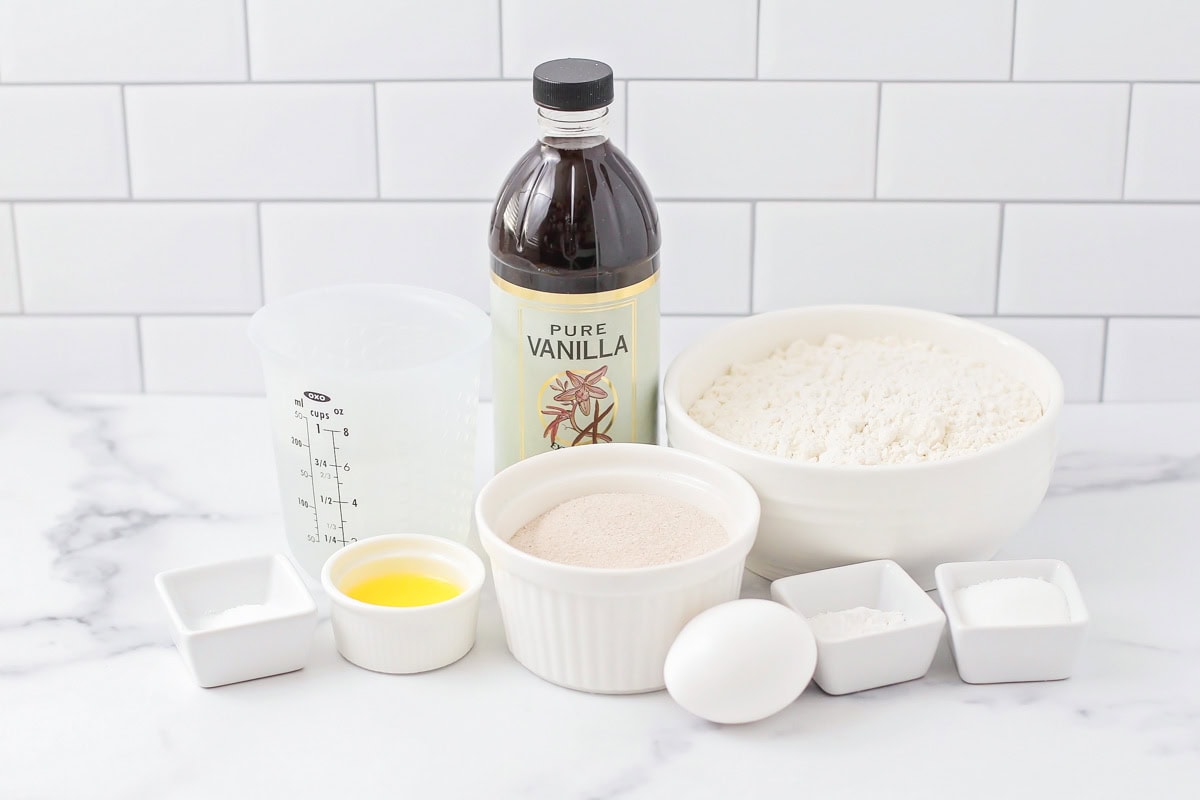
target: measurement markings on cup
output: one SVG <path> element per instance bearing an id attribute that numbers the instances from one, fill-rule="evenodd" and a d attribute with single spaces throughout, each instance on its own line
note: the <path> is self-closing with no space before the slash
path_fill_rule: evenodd
<path id="1" fill-rule="evenodd" d="M 312 497 L 315 536 L 314 541 L 319 541 L 320 535 L 320 529 L 317 501 L 317 494 L 315 486 L 315 466 L 313 462 L 313 458 L 311 444 L 311 433 L 309 420 L 305 416 L 306 436 L 306 442 L 305 446 L 308 450 L 309 464 L 309 475 Z"/>
<path id="2" fill-rule="evenodd" d="M 358 508 L 358 498 L 344 499 L 341 473 L 350 471 L 350 462 L 338 451 L 346 449 L 337 445 L 337 436 L 348 437 L 351 431 L 345 424 L 344 408 L 334 407 L 327 410 L 310 410 L 305 414 L 305 399 L 328 403 L 330 396 L 306 391 L 303 398 L 294 398 L 294 416 L 305 423 L 305 437 L 292 436 L 292 445 L 308 449 L 307 465 L 299 468 L 300 476 L 309 480 L 312 501 L 302 496 L 297 497 L 300 507 L 312 510 L 314 532 L 305 536 L 313 544 L 334 544 L 342 546 L 357 541 L 357 537 L 347 536 L 344 504 Z M 321 523 L 321 508 L 330 505 L 338 505 L 338 520 Z M 319 477 L 324 483 L 333 479 L 336 491 L 326 494 L 317 493 L 316 482 Z M 329 435 L 330 448 L 322 458 L 317 451 L 323 447 L 324 433 Z M 316 419 L 316 427 L 314 432 L 310 416 Z"/>
<path id="3" fill-rule="evenodd" d="M 337 451 L 345 448 L 337 446 L 337 434 L 347 438 L 351 430 L 347 427 L 325 427 L 324 432 L 320 427 L 323 422 L 317 421 L 317 447 L 323 442 L 322 433 L 329 433 L 330 453 L 329 458 L 320 458 L 313 448 L 313 433 L 311 415 L 320 420 L 330 420 L 330 414 L 318 410 L 305 414 L 305 399 L 298 397 L 293 400 L 295 419 L 304 422 L 305 433 L 304 438 L 292 437 L 292 444 L 308 451 L 308 463 L 300 469 L 300 477 L 307 477 L 312 500 L 302 497 L 296 498 L 301 507 L 312 511 L 313 534 L 307 534 L 307 539 L 315 545 L 323 541 L 328 545 L 339 545 L 343 547 L 357 541 L 358 537 L 346 535 L 346 517 L 341 506 L 348 504 L 358 507 L 358 499 L 342 500 L 342 471 L 349 471 L 350 464 L 339 459 Z M 322 522 L 320 518 L 320 506 L 337 504 L 337 522 L 325 522 L 325 528 L 335 533 L 322 533 Z M 335 481 L 336 500 L 333 494 L 318 494 L 317 489 L 318 470 L 322 481 Z M 305 392 L 305 398 L 328 402 L 330 396 L 312 392 Z M 342 417 L 344 410 L 336 407 L 331 413 Z M 330 470 L 330 461 L 334 462 Z"/>
<path id="4" fill-rule="evenodd" d="M 331 443 L 333 449 L 334 475 L 337 491 L 337 499 L 339 518 L 339 527 L 341 534 L 341 543 L 344 547 L 347 542 L 345 535 L 345 522 L 342 506 L 344 502 L 342 498 L 341 491 L 342 481 L 341 483 L 337 453 L 338 449 L 335 438 L 338 433 L 337 429 L 330 429 Z"/>

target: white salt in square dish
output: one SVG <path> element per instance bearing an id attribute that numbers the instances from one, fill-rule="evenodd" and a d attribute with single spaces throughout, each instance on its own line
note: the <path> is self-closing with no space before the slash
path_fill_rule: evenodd
<path id="1" fill-rule="evenodd" d="M 828 694 L 841 695 L 921 678 L 926 674 L 933 660 L 946 620 L 941 610 L 909 575 L 894 561 L 878 560 L 782 578 L 771 583 L 771 597 L 809 619 L 823 612 L 833 612 L 860 607 L 904 613 L 905 621 L 883 630 L 841 639 L 826 639 L 815 630 L 818 657 L 814 681 Z"/>
<path id="2" fill-rule="evenodd" d="M 154 579 L 167 612 L 173 639 L 182 658 L 198 684 L 207 688 L 299 670 L 308 662 L 317 619 L 317 605 L 294 566 L 283 555 L 271 554 L 161 572 Z"/>
<path id="3" fill-rule="evenodd" d="M 960 677 L 965 682 L 975 684 L 1059 680 L 1070 677 L 1082 648 L 1089 617 L 1077 583 L 1069 567 L 1061 561 L 1050 559 L 943 563 L 935 569 L 935 578 L 940 598 L 949 623 L 952 650 Z M 1057 586 L 1065 596 L 1070 621 L 1015 625 L 979 625 L 966 622 L 954 595 L 957 590 L 987 581 L 1016 577 L 1040 578 Z"/>

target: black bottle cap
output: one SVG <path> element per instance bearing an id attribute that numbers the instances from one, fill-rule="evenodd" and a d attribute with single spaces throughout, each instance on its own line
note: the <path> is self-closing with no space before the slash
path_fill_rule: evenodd
<path id="1" fill-rule="evenodd" d="M 533 78 L 533 94 L 536 104 L 545 108 L 563 111 L 584 111 L 602 108 L 612 103 L 614 96 L 613 72 L 610 66 L 602 62 L 586 59 L 567 58 L 544 62 L 535 68 Z"/>

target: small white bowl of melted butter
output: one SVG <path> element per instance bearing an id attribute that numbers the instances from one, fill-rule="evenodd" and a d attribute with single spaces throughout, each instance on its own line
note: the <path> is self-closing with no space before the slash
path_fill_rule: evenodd
<path id="1" fill-rule="evenodd" d="M 410 674 L 439 669 L 464 657 L 475 644 L 480 593 L 486 577 L 482 560 L 465 545 L 439 537 L 416 534 L 386 534 L 361 540 L 332 553 L 322 569 L 321 582 L 331 601 L 331 621 L 338 651 L 346 660 L 365 669 L 390 674 Z"/>

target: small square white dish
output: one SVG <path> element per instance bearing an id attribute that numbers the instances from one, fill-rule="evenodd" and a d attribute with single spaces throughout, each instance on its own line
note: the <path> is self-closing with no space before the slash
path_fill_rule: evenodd
<path id="1" fill-rule="evenodd" d="M 814 679 L 822 690 L 831 695 L 841 695 L 921 678 L 926 674 L 933 660 L 946 620 L 940 608 L 895 561 L 878 560 L 787 577 L 774 581 L 770 589 L 772 598 L 809 619 L 824 612 L 835 612 L 860 607 L 904 613 L 905 621 L 889 628 L 848 638 L 831 639 L 824 637 L 813 627 L 819 651 Z"/>
<path id="2" fill-rule="evenodd" d="M 317 620 L 317 605 L 294 566 L 283 555 L 271 554 L 160 572 L 154 581 L 167 611 L 173 640 L 188 669 L 201 687 L 209 688 L 299 670 L 308 662 Z"/>
<path id="3" fill-rule="evenodd" d="M 935 578 L 940 598 L 949 623 L 952 650 L 960 677 L 965 682 L 975 684 L 1059 680 L 1070 677 L 1082 647 L 1089 617 L 1076 581 L 1070 569 L 1064 562 L 1052 559 L 943 563 L 935 569 Z M 1015 577 L 1039 578 L 1054 584 L 1064 593 L 1070 621 L 1015 625 L 983 625 L 966 623 L 956 600 L 955 591 L 987 581 Z"/>

